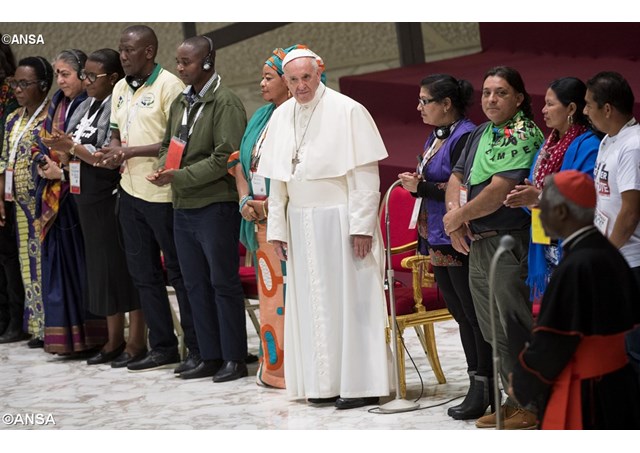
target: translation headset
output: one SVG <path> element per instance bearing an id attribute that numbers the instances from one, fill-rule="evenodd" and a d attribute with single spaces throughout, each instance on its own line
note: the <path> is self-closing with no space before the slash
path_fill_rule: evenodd
<path id="1" fill-rule="evenodd" d="M 443 140 L 449 137 L 451 134 L 453 127 L 456 123 L 455 122 L 449 125 L 436 127 L 434 131 L 436 138 Z"/>
<path id="2" fill-rule="evenodd" d="M 86 79 L 86 75 L 83 70 L 83 66 L 80 58 L 78 52 L 74 49 L 70 49 L 66 51 L 74 56 L 73 57 L 76 59 L 78 69 L 77 70 L 77 75 L 79 79 L 79 80 L 83 81 Z"/>
<path id="3" fill-rule="evenodd" d="M 35 57 L 40 63 L 44 71 L 44 80 L 39 80 L 38 85 L 41 91 L 45 92 L 49 90 L 50 86 L 49 87 L 48 76 L 48 70 L 47 65 L 42 57 L 39 56 Z"/>
<path id="4" fill-rule="evenodd" d="M 202 68 L 205 71 L 210 71 L 213 67 L 213 62 L 211 58 L 213 51 L 214 53 L 213 41 L 208 36 L 202 35 L 203 38 L 206 39 L 209 45 L 209 52 L 203 61 Z"/>

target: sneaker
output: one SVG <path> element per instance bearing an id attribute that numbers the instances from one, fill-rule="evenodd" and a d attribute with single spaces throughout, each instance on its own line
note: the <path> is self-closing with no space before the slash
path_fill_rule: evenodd
<path id="1" fill-rule="evenodd" d="M 168 368 L 180 363 L 180 358 L 177 350 L 171 351 L 151 350 L 141 359 L 137 361 L 132 361 L 127 364 L 127 369 L 132 372 L 136 372 L 147 371 L 164 368 Z"/>
<path id="2" fill-rule="evenodd" d="M 537 429 L 537 417 L 533 412 L 520 408 L 504 405 L 500 409 L 503 415 L 502 419 L 503 425 L 503 429 L 507 430 L 522 429 Z M 476 422 L 476 428 L 496 428 L 496 414 L 495 412 L 479 418 Z"/>

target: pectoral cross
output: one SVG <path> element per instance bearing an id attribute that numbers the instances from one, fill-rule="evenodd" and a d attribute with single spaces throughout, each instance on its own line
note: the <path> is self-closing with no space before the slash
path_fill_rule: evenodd
<path id="1" fill-rule="evenodd" d="M 296 155 L 292 160 L 292 174 L 294 174 L 296 169 L 297 164 L 298 164 L 301 162 L 297 154 Z"/>

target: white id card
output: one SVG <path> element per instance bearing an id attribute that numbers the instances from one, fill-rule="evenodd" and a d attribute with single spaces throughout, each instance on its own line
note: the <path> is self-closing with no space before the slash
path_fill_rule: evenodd
<path id="1" fill-rule="evenodd" d="M 72 160 L 69 164 L 70 185 L 71 185 L 70 191 L 74 194 L 81 194 L 80 177 L 80 172 L 81 162 L 77 160 Z"/>
<path id="2" fill-rule="evenodd" d="M 253 173 L 252 175 L 251 182 L 253 190 L 253 195 L 254 199 L 258 200 L 262 200 L 267 198 L 267 193 L 266 180 L 263 176 Z"/>
<path id="3" fill-rule="evenodd" d="M 13 180 L 14 170 L 12 169 L 6 169 L 5 172 L 5 177 L 4 200 L 6 201 L 13 201 Z"/>
<path id="4" fill-rule="evenodd" d="M 459 203 L 460 207 L 464 206 L 467 203 L 468 199 L 468 190 L 466 186 L 461 186 L 460 189 L 459 199 Z"/>
<path id="5" fill-rule="evenodd" d="M 594 224 L 603 235 L 607 236 L 607 228 L 608 222 L 609 220 L 607 216 L 603 214 L 600 210 L 596 209 L 595 211 L 594 218 Z"/>
<path id="6" fill-rule="evenodd" d="M 419 215 L 421 203 L 422 203 L 422 199 L 420 198 L 416 198 L 412 214 L 410 220 L 409 229 L 415 229 Z"/>

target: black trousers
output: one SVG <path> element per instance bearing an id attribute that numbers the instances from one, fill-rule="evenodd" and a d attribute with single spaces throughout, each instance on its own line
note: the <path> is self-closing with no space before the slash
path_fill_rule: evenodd
<path id="1" fill-rule="evenodd" d="M 468 258 L 464 257 L 463 266 L 453 267 L 433 266 L 433 270 L 436 281 L 444 297 L 447 307 L 459 326 L 460 336 L 467 364 L 468 371 L 475 371 L 478 376 L 491 376 L 492 370 L 491 345 L 485 341 L 479 326 L 469 286 L 468 273 L 469 275 Z"/>
<path id="2" fill-rule="evenodd" d="M 186 347 L 193 352 L 198 352 L 198 345 L 193 324 L 191 310 L 179 264 L 173 236 L 173 209 L 171 203 L 151 203 L 132 196 L 120 189 L 119 217 L 122 229 L 129 272 L 138 291 L 143 312 L 149 331 L 149 342 L 152 349 L 169 350 L 176 348 L 178 343 L 174 332 L 173 323 L 164 275 L 161 257 L 162 252 L 169 283 L 175 290 L 180 312 L 181 324 L 184 332 Z"/>
<path id="3" fill-rule="evenodd" d="M 17 229 L 15 213 L 15 207 L 13 202 L 5 202 L 5 213 L 6 217 L 4 226 L 0 228 L 0 319 L 3 324 L 13 318 L 18 318 L 21 326 L 22 320 L 24 308 L 25 293 L 21 273 L 17 241 Z"/>

